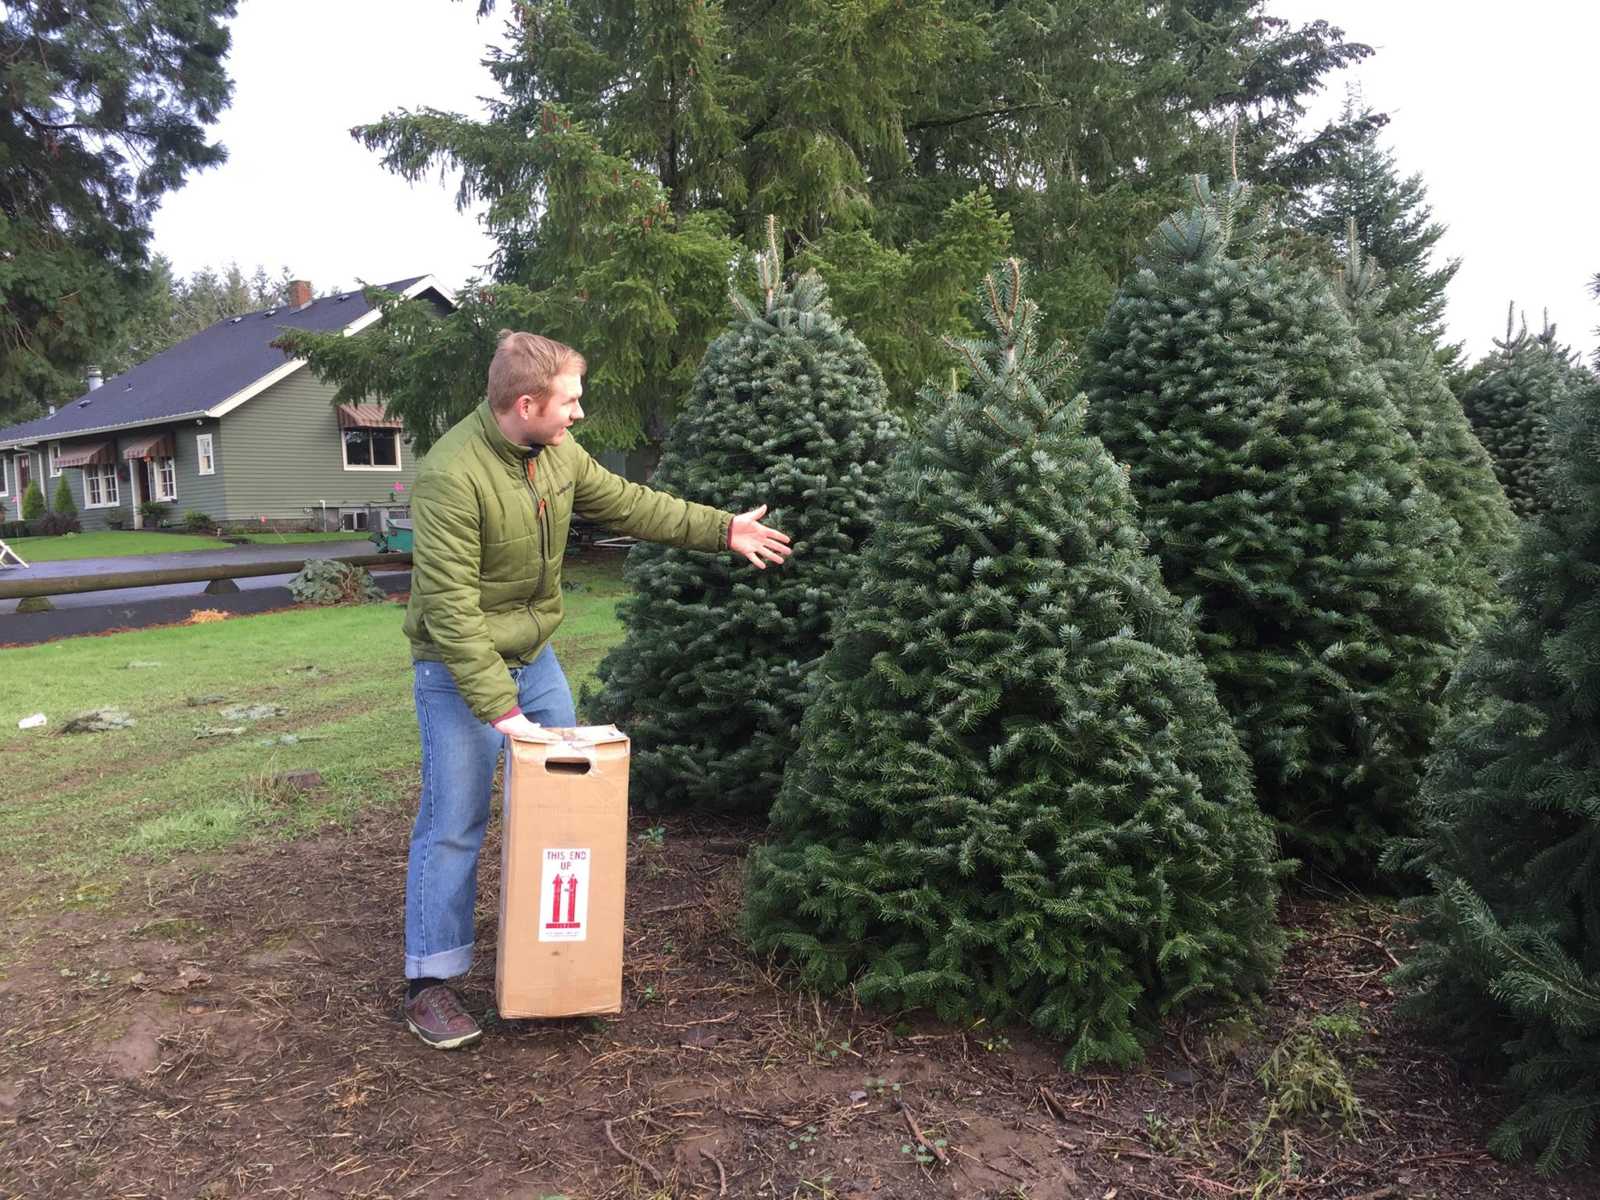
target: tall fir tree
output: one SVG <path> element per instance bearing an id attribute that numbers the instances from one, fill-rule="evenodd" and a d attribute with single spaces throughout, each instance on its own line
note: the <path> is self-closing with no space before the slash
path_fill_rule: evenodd
<path id="1" fill-rule="evenodd" d="M 736 318 L 705 354 L 683 413 L 670 430 L 653 482 L 658 487 L 736 512 L 767 504 L 796 551 L 787 564 L 755 574 L 727 559 L 646 543 L 631 550 L 625 575 L 634 593 L 621 609 L 626 638 L 600 665 L 599 714 L 627 726 L 634 740 L 632 774 L 645 806 L 656 809 L 688 806 L 764 814 L 775 799 L 785 761 L 795 752 L 808 679 L 829 643 L 832 620 L 868 533 L 886 464 L 901 438 L 904 424 L 888 410 L 882 376 L 857 338 L 830 312 L 825 285 L 812 273 L 785 285 L 776 235 L 758 263 L 763 302 L 753 304 L 735 292 Z"/>
<path id="2" fill-rule="evenodd" d="M 228 105 L 232 89 L 225 67 L 236 0 L 98 0 L 93 5 L 24 0 L 0 6 L 0 57 L 5 85 L 0 90 L 0 326 L 0 426 L 42 415 L 46 404 L 80 393 L 83 370 L 111 347 L 127 311 L 148 288 L 148 249 L 152 221 L 162 195 L 181 186 L 190 173 L 225 160 L 223 146 L 207 141 L 207 129 Z"/>
<path id="3" fill-rule="evenodd" d="M 1369 126 L 1331 158 L 1325 179 L 1296 200 L 1292 212 L 1294 226 L 1306 233 L 1329 241 L 1344 255 L 1355 249 L 1374 262 L 1386 282 L 1381 296 L 1374 300 L 1378 314 L 1397 319 L 1402 327 L 1426 338 L 1446 368 L 1458 358 L 1459 346 L 1443 346 L 1446 290 L 1461 266 L 1459 259 L 1436 260 L 1438 245 L 1448 228 L 1434 219 L 1424 180 L 1419 174 L 1402 175 L 1394 153 L 1380 144 L 1381 129 Z M 1351 93 L 1345 103 L 1341 122 L 1351 126 L 1364 112 L 1357 95 Z"/>
<path id="4" fill-rule="evenodd" d="M 1316 181 L 1342 145 L 1383 119 L 1369 112 L 1303 136 L 1304 103 L 1331 73 L 1372 53 L 1323 20 L 1295 26 L 1264 13 L 1264 0 L 1083 0 L 1067 6 L 1046 0 L 794 0 L 654 0 L 621 6 L 610 0 L 479 0 L 478 13 L 506 16 L 504 40 L 485 60 L 496 87 L 485 119 L 423 108 L 397 110 L 352 131 L 391 170 L 412 181 L 458 175 L 460 206 L 477 205 L 496 248 L 489 279 L 472 283 L 442 321 L 419 302 L 360 339 L 296 334 L 285 344 L 342 387 L 341 401 L 382 394 L 421 449 L 469 408 L 501 327 L 532 328 L 579 346 L 594 365 L 585 445 L 624 446 L 659 437 L 686 394 L 703 350 L 720 330 L 729 261 L 759 244 L 761 217 L 774 213 L 829 286 L 837 312 L 880 360 L 893 405 L 912 413 L 929 365 L 952 366 L 940 335 L 971 332 L 952 296 L 966 299 L 989 261 L 1016 249 L 1041 269 L 1037 287 L 1064 328 L 1091 329 L 1151 223 L 1171 207 L 1187 173 L 1226 160 L 1230 131 L 1238 131 L 1241 156 L 1289 190 Z M 882 303 L 882 288 L 912 287 L 909 303 Z"/>
<path id="5" fill-rule="evenodd" d="M 1529 518 L 1547 510 L 1552 493 L 1549 417 L 1563 391 L 1577 380 L 1570 351 L 1556 340 L 1554 327 L 1546 321 L 1538 335 L 1530 336 L 1525 319 L 1518 326 L 1514 303 L 1508 307 L 1506 337 L 1494 340 L 1496 350 L 1468 371 L 1461 393 L 1461 405 L 1477 437 L 1490 455 L 1503 488 L 1518 517 Z"/>
<path id="6" fill-rule="evenodd" d="M 1422 837 L 1394 847 L 1392 859 L 1425 872 L 1433 891 L 1411 902 L 1421 944 L 1395 977 L 1409 993 L 1401 1010 L 1504 1081 L 1515 1107 L 1490 1141 L 1492 1150 L 1512 1158 L 1537 1147 L 1544 1172 L 1579 1161 L 1592 1149 L 1600 1108 L 1600 811 L 1600 492 L 1600 383 L 1591 381 L 1560 398 L 1552 414 L 1554 503 L 1528 522 L 1504 583 L 1512 608 L 1476 647 L 1450 687 L 1454 715 L 1422 789 L 1426 823 Z"/>
<path id="7" fill-rule="evenodd" d="M 1322 868 L 1359 877 L 1372 873 L 1385 840 L 1409 829 L 1422 761 L 1442 715 L 1439 688 L 1467 634 L 1454 530 L 1422 483 L 1417 451 L 1376 373 L 1364 363 L 1355 333 L 1321 273 L 1254 254 L 1248 188 L 1233 182 L 1216 191 L 1197 178 L 1195 207 L 1167 218 L 1150 241 L 1144 267 L 1125 281 L 1091 349 L 1083 380 L 1090 399 L 1090 427 L 1130 469 L 1146 530 L 1173 592 L 1198 603 L 1201 653 L 1255 767 L 1258 793 L 1287 846 Z"/>
<path id="8" fill-rule="evenodd" d="M 1343 266 L 1338 276 L 1339 294 L 1356 330 L 1366 360 L 1380 376 L 1408 434 L 1416 445 L 1422 481 L 1459 529 L 1459 553 L 1453 558 L 1461 573 L 1457 579 L 1474 630 L 1483 628 L 1503 604 L 1497 578 L 1517 540 L 1518 524 L 1485 449 L 1475 436 L 1458 401 L 1448 385 L 1431 338 L 1404 317 L 1391 315 L 1387 275 L 1362 249 L 1353 221 L 1347 231 Z"/>
<path id="9" fill-rule="evenodd" d="M 931 426 L 896 462 L 856 583 L 844 606 L 773 815 L 773 841 L 751 855 L 744 924 L 755 951 L 782 956 L 808 985 L 835 992 L 851 983 L 868 1004 L 932 1009 L 945 1019 L 1026 1023 L 1068 1043 L 1069 1062 L 1127 1062 L 1139 1057 L 1138 1022 L 1194 1001 L 1232 1002 L 1264 985 L 1278 962 L 1275 853 L 1269 826 L 1252 801 L 1248 766 L 1195 652 L 1190 615 L 1167 591 L 1141 537 L 1125 475 L 1083 427 L 1083 399 L 1067 400 L 1061 382 L 1072 364 L 1062 345 L 1040 347 L 1038 308 L 1022 296 L 1020 267 L 1014 259 L 979 294 L 993 340 L 959 346 L 973 379 L 961 392 L 930 394 Z"/>
<path id="10" fill-rule="evenodd" d="M 486 203 L 485 223 L 501 248 L 498 278 L 492 285 L 468 284 L 444 317 L 429 302 L 379 296 L 385 319 L 358 338 L 288 330 L 279 344 L 338 385 L 337 404 L 383 396 L 389 413 L 401 419 L 420 453 L 478 404 L 500 329 L 532 329 L 580 348 L 592 364 L 586 380 L 594 399 L 578 437 L 591 447 L 628 446 L 662 433 L 677 401 L 686 392 L 703 349 L 725 320 L 729 265 L 741 256 L 721 213 L 673 214 L 670 195 L 652 174 L 603 149 L 597 134 L 555 106 L 511 104 L 500 105 L 492 137 L 478 123 L 434 112 L 399 113 L 364 135 L 369 145 L 385 147 L 384 165 L 415 181 L 444 166 L 462 171 L 458 204 Z"/>

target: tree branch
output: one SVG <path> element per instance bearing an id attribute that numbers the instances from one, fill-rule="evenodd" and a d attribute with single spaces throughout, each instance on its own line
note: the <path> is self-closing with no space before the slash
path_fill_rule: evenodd
<path id="1" fill-rule="evenodd" d="M 1058 101 L 1032 103 L 978 111 L 955 116 L 914 122 L 906 126 L 907 132 L 951 127 L 975 120 L 1007 116 L 1051 107 L 1062 102 Z"/>

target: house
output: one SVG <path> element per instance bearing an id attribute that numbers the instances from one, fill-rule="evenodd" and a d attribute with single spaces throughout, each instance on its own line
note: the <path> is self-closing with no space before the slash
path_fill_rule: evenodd
<path id="1" fill-rule="evenodd" d="M 0 521 L 17 520 L 28 481 L 37 480 L 49 506 L 63 477 L 71 488 L 83 528 L 142 527 L 140 505 L 151 500 L 165 506 L 167 520 L 180 520 L 187 511 L 205 512 L 214 522 L 295 522 L 323 528 L 367 529 L 369 506 L 404 504 L 416 473 L 416 457 L 399 424 L 378 404 L 334 405 L 335 387 L 271 344 L 286 328 L 356 333 L 381 318 L 359 290 L 313 299 L 310 283 L 294 281 L 287 306 L 225 319 L 102 384 L 91 375 L 89 392 L 42 418 L 0 430 Z M 448 308 L 451 301 L 432 276 L 385 284 L 385 289 Z"/>

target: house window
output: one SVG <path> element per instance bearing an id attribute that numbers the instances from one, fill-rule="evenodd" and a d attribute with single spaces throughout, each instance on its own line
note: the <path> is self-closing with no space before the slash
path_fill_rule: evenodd
<path id="1" fill-rule="evenodd" d="M 176 488 L 175 461 L 173 457 L 165 457 L 154 460 L 151 475 L 155 501 L 176 501 Z"/>
<path id="2" fill-rule="evenodd" d="M 59 463 L 61 442 L 51 442 L 48 447 L 48 474 L 50 478 L 58 478 L 62 472 Z"/>
<path id="3" fill-rule="evenodd" d="M 85 488 L 86 508 L 114 507 L 119 504 L 117 470 L 114 464 L 85 466 L 83 470 Z"/>
<path id="4" fill-rule="evenodd" d="M 198 434 L 196 438 L 196 446 L 199 475 L 213 475 L 215 471 L 213 444 L 213 434 Z"/>
<path id="5" fill-rule="evenodd" d="M 400 465 L 399 431 L 395 429 L 377 428 L 348 428 L 343 430 L 343 442 L 344 464 L 346 469 L 369 469 L 392 470 L 398 469 Z"/>
<path id="6" fill-rule="evenodd" d="M 343 531 L 359 531 L 364 532 L 368 530 L 368 513 L 366 509 L 342 509 L 340 515 L 340 526 Z"/>

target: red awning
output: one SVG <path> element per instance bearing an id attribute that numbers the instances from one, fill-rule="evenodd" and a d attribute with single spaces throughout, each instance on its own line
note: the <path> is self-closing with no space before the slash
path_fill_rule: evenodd
<path id="1" fill-rule="evenodd" d="M 388 416 L 384 406 L 380 404 L 360 404 L 358 405 L 338 405 L 338 423 L 342 429 L 361 428 L 382 428 L 403 429 L 403 421 Z"/>
<path id="2" fill-rule="evenodd" d="M 110 441 L 104 441 L 95 443 L 83 443 L 63 448 L 56 460 L 57 468 L 76 468 L 91 465 L 112 465 L 116 460 Z"/>
<path id="3" fill-rule="evenodd" d="M 133 440 L 122 447 L 122 459 L 127 460 L 154 459 L 174 457 L 174 442 L 171 433 L 161 433 Z"/>

